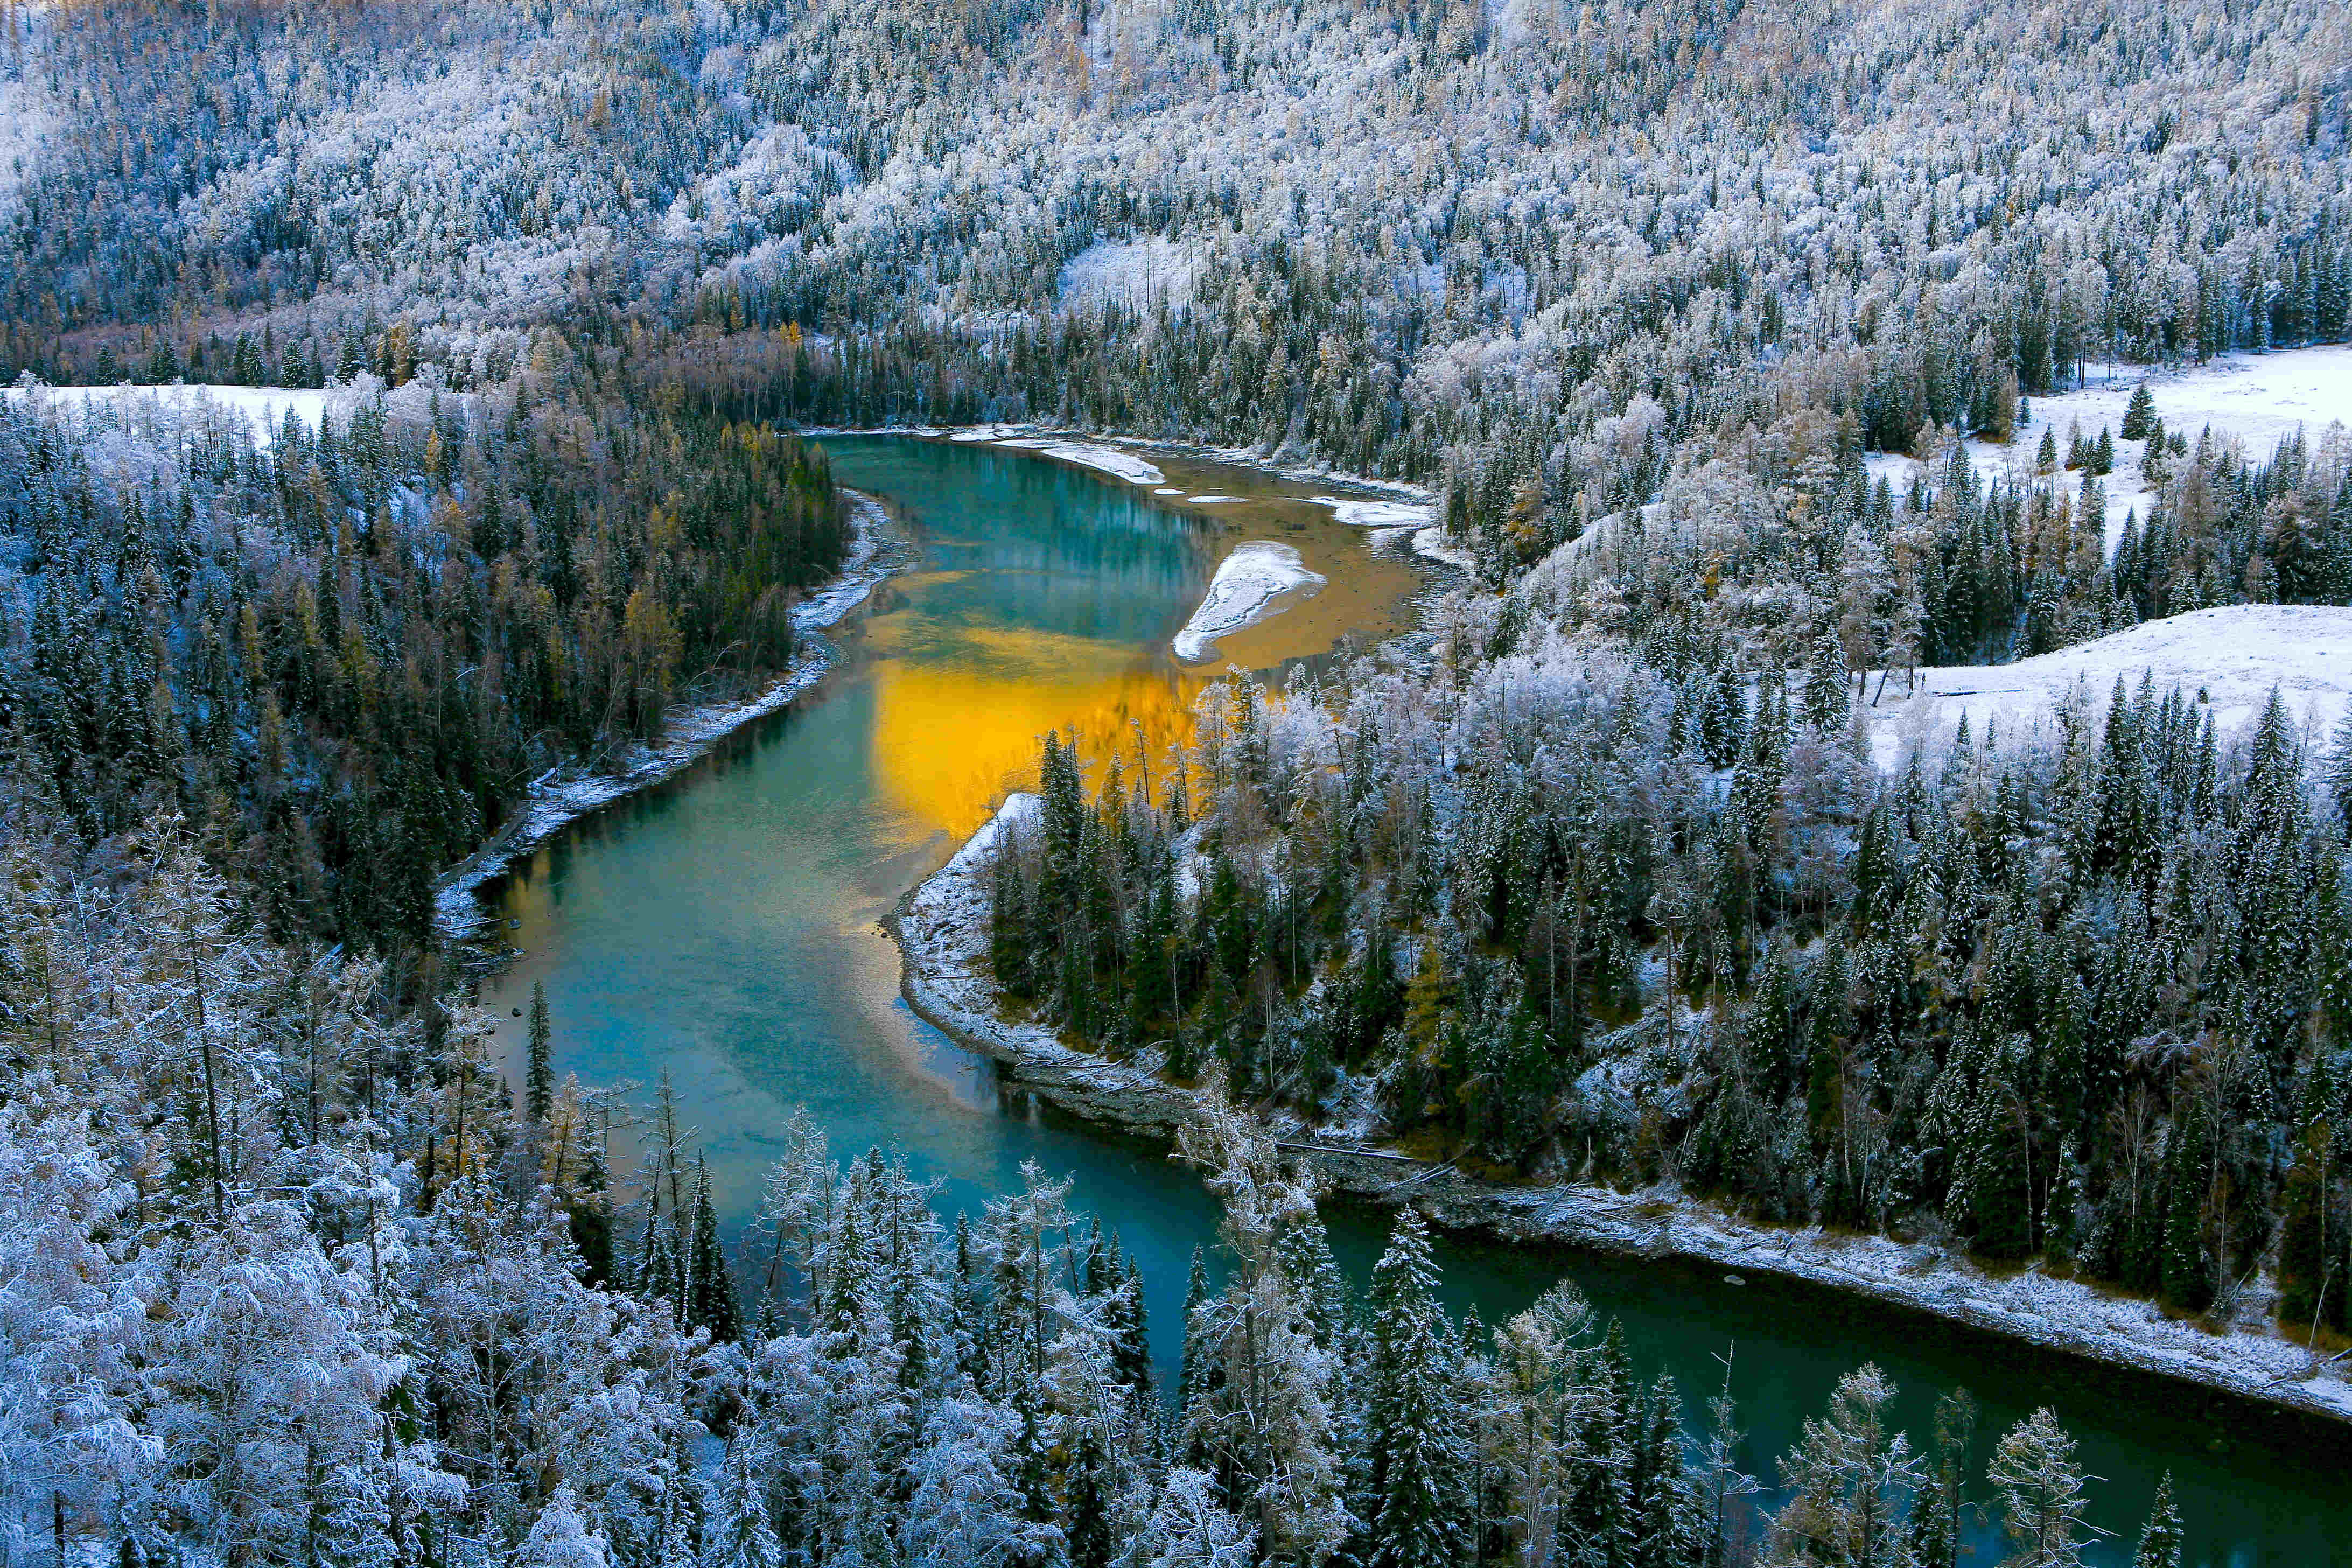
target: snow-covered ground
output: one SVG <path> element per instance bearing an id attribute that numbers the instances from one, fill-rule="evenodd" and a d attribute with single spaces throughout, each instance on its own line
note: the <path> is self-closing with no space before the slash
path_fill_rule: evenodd
<path id="1" fill-rule="evenodd" d="M 2153 1303 L 2039 1273 L 1994 1274 L 1941 1246 L 1751 1223 L 1668 1185 L 1630 1192 L 1579 1184 L 1520 1187 L 1491 1186 L 1364 1141 L 1301 1126 L 1286 1115 L 1272 1118 L 1282 1148 L 1313 1166 L 1328 1186 L 1387 1204 L 1413 1203 L 1446 1226 L 1640 1257 L 1678 1256 L 1844 1290 L 2061 1351 L 2342 1419 L 2352 1419 L 2351 1363 L 2324 1363 L 2293 1340 L 2252 1323 L 2214 1330 L 2167 1317 Z M 1035 796 L 1016 795 L 941 869 L 906 896 L 889 923 L 906 959 L 901 988 L 911 1008 L 967 1047 L 1006 1065 L 1019 1081 L 1079 1115 L 1117 1124 L 1165 1131 L 1196 1114 L 1198 1093 L 1160 1077 L 1161 1055 L 1149 1047 L 1124 1062 L 1069 1048 L 1043 1023 L 1006 1020 L 988 973 L 988 855 L 999 834 L 1036 812 Z"/>
<path id="2" fill-rule="evenodd" d="M 787 705 L 824 674 L 834 663 L 833 647 L 818 634 L 841 621 L 898 565 L 893 552 L 887 552 L 888 518 L 878 502 L 855 491 L 851 495 L 854 538 L 838 576 L 793 608 L 793 626 L 810 643 L 784 674 L 757 694 L 742 700 L 677 710 L 666 721 L 662 735 L 650 745 L 638 744 L 608 769 L 563 779 L 552 772 L 532 784 L 504 829 L 441 879 L 436 886 L 436 922 L 445 936 L 458 940 L 480 929 L 485 917 L 478 889 L 572 823 L 630 794 L 667 779 L 700 759 L 731 731 Z"/>
<path id="3" fill-rule="evenodd" d="M 1413 551 L 1423 557 L 1467 573 L 1475 573 L 1475 562 L 1471 552 L 1465 548 L 1447 543 L 1444 540 L 1442 529 L 1434 524 L 1414 530 L 1411 541 Z"/>
<path id="4" fill-rule="evenodd" d="M 2233 605 L 2151 621 L 2097 640 L 2002 666 L 1921 668 L 1916 691 L 1908 694 L 1900 671 L 1886 681 L 1882 698 L 1868 711 L 1875 753 L 1883 765 L 1896 766 L 1914 743 L 1948 743 L 1964 712 L 1979 745 L 1991 723 L 2011 739 L 2050 725 L 2054 709 L 2080 684 L 2096 714 L 2104 711 L 2116 678 L 2136 689 L 2143 672 L 2152 675 L 2159 693 L 2175 686 L 2210 704 L 2218 736 L 2241 732 L 2259 715 L 2275 686 L 2294 716 L 2328 733 L 2352 700 L 2352 607 Z M 1879 677 L 1871 675 L 1870 690 L 1878 691 Z"/>
<path id="5" fill-rule="evenodd" d="M 1344 524 L 1370 528 L 1423 527 L 1433 522 L 1433 507 L 1422 502 L 1319 496 L 1307 498 L 1309 503 L 1332 508 L 1336 520 Z"/>
<path id="6" fill-rule="evenodd" d="M 1101 471 L 1140 486 L 1158 487 L 1165 482 L 1165 475 L 1156 467 L 1134 454 L 1094 443 L 1051 438 L 1012 438 L 996 440 L 996 445 L 1030 451 Z"/>
<path id="7" fill-rule="evenodd" d="M 1300 483 L 1338 483 L 1397 498 L 1395 502 L 1331 497 L 1307 498 L 1313 503 L 1331 506 L 1340 521 L 1376 529 L 1424 525 L 1433 521 L 1435 497 L 1426 487 L 1284 460 L 1262 448 L 1214 447 L 1202 443 L 1112 436 L 1128 447 L 1170 451 L 1241 468 L 1253 469 Z M 1160 486 L 1164 477 L 1140 478 L 1147 469 L 1156 477 L 1159 471 L 1131 451 L 1117 449 L 1043 426 L 998 423 L 944 429 L 927 426 L 803 428 L 800 433 L 810 436 L 899 434 L 1039 451 L 1068 460 L 1099 468 L 1139 484 Z M 1188 498 L 1192 504 L 1233 503 L 1249 499 L 1215 493 Z M 1386 505 L 1397 508 L 1392 513 L 1377 510 Z"/>
<path id="8" fill-rule="evenodd" d="M 1163 303 L 1174 310 L 1191 303 L 1200 259 L 1186 247 L 1158 237 L 1128 242 L 1104 241 L 1093 245 L 1064 263 L 1056 281 L 1063 308 L 1096 306 L 1112 300 L 1129 309 L 1149 310 Z"/>
<path id="9" fill-rule="evenodd" d="M 26 71 L 15 79 L 0 79 L 0 214 L 13 214 L 26 172 L 36 167 L 40 154 L 54 133 L 67 123 L 53 97 L 38 79 L 45 73 Z"/>
<path id="10" fill-rule="evenodd" d="M 2315 447 L 2332 424 L 2352 428 L 2352 345 L 2327 345 L 2254 355 L 2237 353 L 2173 372 L 2121 365 L 2092 368 L 2082 390 L 2029 401 L 2030 419 L 2007 447 L 1970 439 L 1965 446 L 1980 478 L 2031 480 L 2043 431 L 2053 431 L 2063 464 L 2073 429 L 2093 442 L 2104 426 L 2116 435 L 2115 469 L 2105 478 L 2106 548 L 2112 555 L 2130 512 L 2146 521 L 2154 496 L 2139 468 L 2144 443 L 2123 441 L 2119 429 L 2133 392 L 2144 378 L 2167 433 L 2182 435 L 2193 445 L 2208 427 L 2217 441 L 2241 440 L 2252 458 L 2266 461 L 2280 441 L 2300 429 Z M 1864 459 L 1873 476 L 1885 475 L 1899 492 L 1908 485 L 1916 463 L 1901 454 L 1874 454 Z M 2061 473 L 2060 482 L 2078 487 L 2081 475 Z"/>
<path id="11" fill-rule="evenodd" d="M 1205 660 L 1214 652 L 1214 640 L 1265 620 L 1328 584 L 1326 577 L 1305 567 L 1299 552 L 1287 544 L 1267 541 L 1247 541 L 1236 545 L 1220 564 L 1202 600 L 1173 640 L 1177 657 L 1192 663 Z"/>
<path id="12" fill-rule="evenodd" d="M 315 432 L 333 394 L 326 389 L 250 387 L 207 384 L 125 384 L 114 386 L 16 386 L 5 389 L 10 399 L 30 396 L 60 409 L 85 407 L 94 401 L 152 400 L 162 408 L 193 421 L 209 406 L 242 414 L 263 446 L 274 438 L 289 411 L 307 427 Z"/>

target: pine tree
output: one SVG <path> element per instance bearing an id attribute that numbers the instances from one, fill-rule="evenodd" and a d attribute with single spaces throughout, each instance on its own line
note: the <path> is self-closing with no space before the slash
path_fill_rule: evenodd
<path id="1" fill-rule="evenodd" d="M 2167 1300 L 2183 1310 L 2198 1313 L 2210 1305 L 2215 1295 L 2211 1264 L 2205 1234 L 2209 1175 L 2212 1156 L 2212 1135 L 2200 1094 L 2184 1088 L 2176 1103 L 2173 1129 L 2168 1140 L 2160 1269 L 2161 1289 Z"/>
<path id="2" fill-rule="evenodd" d="M 1118 1553 L 1111 1514 L 1117 1482 L 1110 1456 L 1097 1421 L 1080 1419 L 1064 1483 L 1066 1524 L 1065 1528 L 1070 1568 L 1108 1568 Z"/>
<path id="3" fill-rule="evenodd" d="M 1131 1257 L 1125 1259 L 1123 1279 L 1113 1295 L 1117 1307 L 1112 1358 L 1116 1377 L 1140 1402 L 1148 1402 L 1154 1396 L 1154 1382 L 1142 1278 L 1138 1262 Z"/>
<path id="4" fill-rule="evenodd" d="M 2352 831 L 2352 702 L 2347 704 L 2333 732 L 2326 777 L 2326 789 L 2348 831 Z M 2352 521 L 2352 513 L 2347 513 L 2347 521 Z"/>
<path id="5" fill-rule="evenodd" d="M 554 1099 L 550 1052 L 551 1027 L 543 982 L 534 980 L 528 1018 L 528 1047 L 526 1078 L 526 1102 L 528 1121 L 534 1127 L 545 1125 Z"/>
<path id="6" fill-rule="evenodd" d="M 1835 637 L 1824 634 L 1815 638 L 1814 657 L 1807 673 L 1804 698 L 1804 714 L 1806 721 L 1824 735 L 1836 736 L 1847 729 L 1852 714 L 1851 672 Z"/>
<path id="7" fill-rule="evenodd" d="M 682 1270 L 673 1226 L 663 1224 L 656 1194 L 648 1194 L 645 1224 L 635 1261 L 634 1292 L 640 1300 L 667 1301 L 674 1312 L 681 1312 L 685 1306 L 681 1294 Z"/>
<path id="8" fill-rule="evenodd" d="M 689 1297 L 683 1320 L 687 1328 L 708 1328 L 715 1342 L 734 1343 L 741 1338 L 740 1310 L 732 1277 L 720 1240 L 706 1163 L 698 1157 L 693 1198 L 688 1277 Z"/>
<path id="9" fill-rule="evenodd" d="M 1453 1568 L 1471 1549 L 1465 1519 L 1467 1501 L 1467 1454 L 1461 1414 L 1452 1396 L 1452 1338 L 1434 1297 L 1436 1274 L 1424 1226 L 1415 1210 L 1401 1210 L 1389 1247 L 1375 1268 L 1371 1289 L 1370 1483 L 1376 1509 L 1370 1533 L 1371 1568 Z"/>
<path id="10" fill-rule="evenodd" d="M 1918 1568 L 1956 1568 L 1961 1549 L 1960 1527 L 1969 1447 L 1972 1443 L 1977 1415 L 1975 1404 L 1965 1390 L 1956 1390 L 1940 1396 L 1937 1405 L 1934 1467 L 1915 1498 L 1909 1523 L 1909 1550 Z"/>
<path id="11" fill-rule="evenodd" d="M 703 1561 L 707 1568 L 783 1568 L 786 1559 L 767 1500 L 771 1469 L 775 1462 L 772 1443 L 763 1423 L 747 1423 L 729 1445 L 711 1503 L 711 1517 L 705 1533 Z"/>
<path id="12" fill-rule="evenodd" d="M 1632 1504 L 1636 1524 L 1635 1561 L 1648 1568 L 1680 1568 L 1703 1563 L 1711 1535 L 1702 1500 L 1686 1472 L 1680 1428 L 1681 1406 L 1673 1379 L 1662 1376 L 1652 1389 L 1640 1420 L 1633 1458 Z"/>
<path id="13" fill-rule="evenodd" d="M 2131 1568 L 2180 1568 L 2185 1534 L 2173 1497 L 2173 1485 L 2170 1471 L 2167 1471 L 2160 1481 L 2132 1560 Z"/>

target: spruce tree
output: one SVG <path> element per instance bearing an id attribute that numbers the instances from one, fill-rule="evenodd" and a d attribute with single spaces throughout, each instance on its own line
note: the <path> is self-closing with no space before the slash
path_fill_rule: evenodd
<path id="1" fill-rule="evenodd" d="M 734 1343 L 741 1338 L 740 1310 L 732 1278 L 720 1241 L 706 1163 L 698 1157 L 696 1184 L 692 1202 L 694 1217 L 688 1258 L 690 1295 L 684 1325 L 709 1329 L 715 1342 Z"/>
<path id="2" fill-rule="evenodd" d="M 2132 1568 L 2180 1568 L 2185 1534 L 2173 1497 L 2173 1486 L 2171 1473 L 2167 1470 L 2160 1481 L 2132 1560 Z"/>
<path id="3" fill-rule="evenodd" d="M 1823 735 L 1835 736 L 1848 727 L 1852 710 L 1851 673 L 1836 638 L 1825 633 L 1816 637 L 1813 658 L 1807 673 L 1803 700 L 1804 719 Z"/>
<path id="4" fill-rule="evenodd" d="M 1196 1246 L 1192 1255 L 1182 1313 L 1184 1332 L 1175 1403 L 1180 1420 L 1190 1411 L 1194 1401 L 1202 1394 L 1210 1360 L 1207 1339 L 1210 1331 L 1205 1310 L 1211 1299 L 1204 1250 Z"/>
<path id="5" fill-rule="evenodd" d="M 1937 1405 L 1933 1464 L 1914 1499 L 1909 1523 L 1909 1550 L 1918 1568 L 1956 1568 L 1961 1548 L 1960 1527 L 1967 1465 L 1977 1417 L 1976 1405 L 1966 1390 L 1955 1390 L 1939 1396 Z"/>
<path id="6" fill-rule="evenodd" d="M 1116 1485 L 1111 1458 L 1096 1419 L 1080 1417 L 1065 1480 L 1066 1551 L 1070 1568 L 1109 1568 L 1118 1552 L 1111 1515 Z"/>
<path id="7" fill-rule="evenodd" d="M 1453 1340 L 1434 1297 L 1436 1273 L 1424 1226 L 1416 1210 L 1401 1210 L 1387 1249 L 1374 1269 L 1370 1298 L 1372 1353 L 1370 1393 L 1370 1484 L 1376 1510 L 1370 1534 L 1371 1568 L 1454 1568 L 1469 1552 L 1466 1437 L 1452 1390 Z"/>
<path id="8" fill-rule="evenodd" d="M 2159 1268 L 2162 1294 L 2172 1305 L 2193 1313 L 2204 1310 L 2213 1301 L 2214 1281 L 2204 1234 L 2212 1135 L 2200 1096 L 2191 1089 L 2184 1089 L 2175 1108 L 2174 1126 L 2168 1142 L 2165 1188 L 2165 1212 Z"/>
<path id="9" fill-rule="evenodd" d="M 1136 1261 L 1131 1256 L 1124 1261 L 1124 1274 L 1114 1298 L 1118 1307 L 1112 1356 L 1115 1373 L 1140 1402 L 1149 1402 L 1154 1394 L 1154 1383 L 1141 1273 Z"/>
<path id="10" fill-rule="evenodd" d="M 550 1049 L 551 1032 L 550 1015 L 543 982 L 534 980 L 528 1020 L 528 1047 L 526 1075 L 526 1101 L 528 1121 L 533 1127 L 544 1126 L 552 1104 L 553 1091 Z"/>

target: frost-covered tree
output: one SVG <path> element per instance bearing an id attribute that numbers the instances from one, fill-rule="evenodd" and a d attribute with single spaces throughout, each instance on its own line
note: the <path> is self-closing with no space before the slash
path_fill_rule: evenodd
<path id="1" fill-rule="evenodd" d="M 2082 1521 L 2086 1505 L 2082 1470 L 2074 1458 L 2073 1442 L 2059 1426 L 2052 1412 L 2045 1406 L 2015 1426 L 1998 1442 L 1987 1478 L 2002 1500 L 2006 1531 L 2013 1550 L 2005 1562 L 2020 1568 L 2068 1568 L 2080 1563 L 2088 1534 Z"/>

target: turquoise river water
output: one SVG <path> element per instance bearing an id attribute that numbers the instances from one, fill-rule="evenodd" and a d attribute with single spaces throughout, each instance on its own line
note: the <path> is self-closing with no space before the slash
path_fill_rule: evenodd
<path id="1" fill-rule="evenodd" d="M 1168 460 L 1171 486 L 1240 499 L 1199 506 L 1021 453 L 904 438 L 827 438 L 839 481 L 886 498 L 903 521 L 912 561 L 838 637 L 841 666 L 796 707 L 740 734 L 680 779 L 575 826 L 486 893 L 518 958 L 484 985 L 511 1053 L 533 982 L 549 991 L 557 1069 L 604 1086 L 670 1075 L 730 1214 L 748 1214 L 790 1109 L 806 1106 L 844 1158 L 875 1143 L 898 1146 L 951 1213 L 1017 1184 L 1024 1161 L 1075 1179 L 1074 1202 L 1099 1214 L 1143 1268 L 1155 1352 L 1171 1373 L 1188 1258 L 1214 1238 L 1214 1202 L 1161 1148 L 1048 1112 L 909 1013 L 898 994 L 898 954 L 876 924 L 903 890 L 936 867 L 1034 758 L 1036 736 L 1057 724 L 1136 721 L 1166 737 L 1198 680 L 1173 665 L 1167 642 L 1202 593 L 1222 542 L 1244 532 L 1297 541 L 1335 581 L 1328 597 L 1362 621 L 1394 620 L 1402 573 L 1303 499 L 1317 492 L 1233 470 Z M 2109 1372 L 1834 1294 L 1713 1270 L 1450 1238 L 1441 1252 L 1451 1304 L 1498 1323 L 1565 1273 L 1622 1325 L 1644 1376 L 1671 1371 L 1695 1415 L 1731 1357 L 1750 1468 L 1765 1477 L 1843 1370 L 1874 1360 L 1902 1386 L 1898 1417 L 1924 1441 L 1937 1392 L 1964 1384 L 1980 1401 L 1978 1481 L 1993 1436 L 2037 1404 L 2054 1405 L 2094 1476 L 2092 1521 L 2116 1534 L 2092 1560 L 2125 1563 L 2159 1474 L 2172 1473 L 2196 1564 L 2352 1564 L 2352 1431 L 2214 1400 L 2186 1385 Z M 1385 1231 L 1376 1214 L 1334 1205 L 1329 1224 L 1343 1262 L 1363 1278 Z M 1255 660 L 1283 651 L 1275 623 L 1227 651 Z M 1992 1528 L 1979 1526 L 1976 1563 L 1998 1560 Z M 1328 647 L 1329 616 L 1298 625 Z"/>

